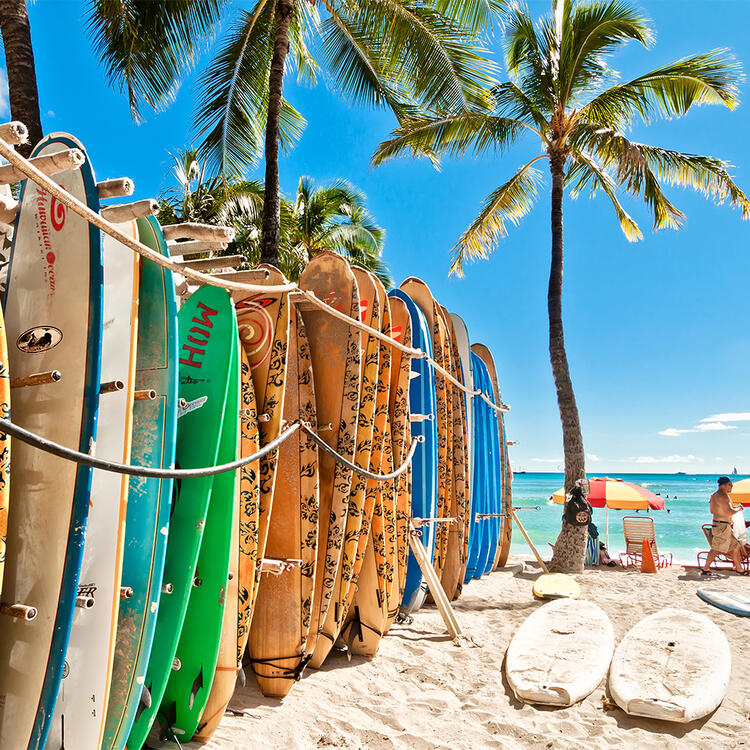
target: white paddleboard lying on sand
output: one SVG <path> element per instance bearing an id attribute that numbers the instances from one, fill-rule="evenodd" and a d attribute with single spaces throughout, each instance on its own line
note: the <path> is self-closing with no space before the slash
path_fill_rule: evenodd
<path id="1" fill-rule="evenodd" d="M 627 714 L 684 723 L 706 716 L 718 707 L 725 696 L 731 671 L 731 656 L 728 642 L 722 630 L 705 616 L 682 609 L 666 608 L 642 620 L 627 633 L 615 652 L 610 672 L 609 684 L 610 692 L 617 703 Z"/>
<path id="2" fill-rule="evenodd" d="M 528 617 L 513 637 L 506 655 L 506 677 L 517 698 L 525 702 L 558 706 L 569 706 L 581 700 L 591 693 L 606 676 L 614 648 L 614 637 L 612 625 L 606 613 L 592 602 L 563 598 L 542 606 Z"/>
<path id="3" fill-rule="evenodd" d="M 696 593 L 704 601 L 718 608 L 738 616 L 750 617 L 750 596 L 734 591 L 730 591 L 714 588 L 699 588 Z"/>

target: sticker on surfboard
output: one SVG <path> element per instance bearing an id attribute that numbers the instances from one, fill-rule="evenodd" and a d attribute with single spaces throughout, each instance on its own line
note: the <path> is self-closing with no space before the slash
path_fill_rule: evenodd
<path id="1" fill-rule="evenodd" d="M 16 342 L 17 349 L 25 353 L 37 353 L 46 351 L 58 345 L 63 338 L 63 334 L 58 328 L 51 326 L 37 326 L 26 331 L 19 336 Z"/>
<path id="2" fill-rule="evenodd" d="M 203 396 L 191 401 L 186 402 L 178 407 L 178 418 L 183 416 L 200 408 L 207 402 L 208 398 L 207 396 Z"/>

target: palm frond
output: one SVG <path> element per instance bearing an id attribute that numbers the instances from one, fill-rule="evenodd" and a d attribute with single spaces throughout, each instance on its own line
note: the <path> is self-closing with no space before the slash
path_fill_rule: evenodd
<path id="1" fill-rule="evenodd" d="M 643 235 L 636 221 L 627 213 L 617 197 L 617 185 L 613 178 L 591 155 L 584 152 L 578 152 L 574 154 L 575 162 L 566 174 L 566 183 L 571 184 L 571 196 L 577 198 L 587 186 L 590 190 L 591 197 L 595 197 L 599 188 L 607 195 L 612 204 L 623 232 L 627 239 L 632 242 L 642 239 Z"/>
<path id="2" fill-rule="evenodd" d="M 735 57 L 726 50 L 718 49 L 710 52 L 683 58 L 622 84 L 615 85 L 599 94 L 579 111 L 579 117 L 583 120 L 604 126 L 626 128 L 637 115 L 646 122 L 657 116 L 669 118 L 683 116 L 694 106 L 705 104 L 718 104 L 733 109 L 739 104 L 738 86 L 742 79 L 741 69 Z"/>
<path id="3" fill-rule="evenodd" d="M 542 178 L 542 173 L 531 165 L 541 157 L 536 157 L 533 161 L 520 168 L 513 177 L 490 194 L 485 201 L 479 214 L 454 247 L 452 254 L 451 274 L 463 275 L 463 265 L 467 260 L 486 259 L 501 239 L 507 236 L 506 221 L 516 225 L 532 209 Z"/>
<path id="4" fill-rule="evenodd" d="M 373 164 L 378 165 L 404 154 L 415 155 L 427 155 L 436 165 L 438 155 L 445 154 L 460 156 L 471 150 L 475 155 L 493 149 L 501 152 L 514 143 L 527 126 L 523 121 L 468 111 L 464 111 L 456 114 L 407 121 L 404 125 L 392 131 L 390 139 L 380 144 L 372 158 Z"/>
<path id="5" fill-rule="evenodd" d="M 161 109 L 174 100 L 181 77 L 193 67 L 198 56 L 209 44 L 215 26 L 229 0 L 171 0 L 167 2 L 140 2 L 136 0 L 92 0 L 86 12 L 86 29 L 93 42 L 96 53 L 104 65 L 109 82 L 127 94 L 131 112 L 136 119 L 140 119 L 143 103 L 155 110 Z"/>
<path id="6" fill-rule="evenodd" d="M 198 135 L 202 137 L 201 153 L 213 168 L 226 172 L 240 173 L 257 163 L 263 151 L 268 95 L 268 81 L 275 25 L 274 4 L 271 0 L 259 0 L 252 12 L 242 11 L 210 65 L 201 77 L 199 85 L 201 105 L 195 119 Z M 287 102 L 283 100 L 280 121 L 280 136 L 282 148 L 288 149 L 301 135 L 305 122 L 301 115 Z"/>

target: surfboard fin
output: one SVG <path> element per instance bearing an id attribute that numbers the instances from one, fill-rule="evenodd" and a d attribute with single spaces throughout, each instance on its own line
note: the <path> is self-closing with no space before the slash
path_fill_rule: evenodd
<path id="1" fill-rule="evenodd" d="M 140 698 L 140 704 L 146 709 L 150 708 L 152 704 L 152 700 L 150 690 L 144 685 L 143 685 Z"/>
<path id="2" fill-rule="evenodd" d="M 244 670 L 241 666 L 237 671 L 237 680 L 242 688 L 246 687 L 246 675 Z"/>
<path id="3" fill-rule="evenodd" d="M 188 704 L 189 710 L 192 710 L 195 698 L 199 690 L 200 690 L 204 687 L 203 674 L 203 669 L 201 665 L 200 670 L 192 686 Z"/>

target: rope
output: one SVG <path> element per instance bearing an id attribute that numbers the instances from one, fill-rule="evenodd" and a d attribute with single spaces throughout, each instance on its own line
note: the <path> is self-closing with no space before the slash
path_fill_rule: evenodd
<path id="1" fill-rule="evenodd" d="M 0 430 L 23 442 L 43 451 L 64 459 L 93 468 L 115 473 L 152 478 L 171 478 L 175 479 L 207 477 L 238 469 L 263 457 L 275 450 L 293 434 L 303 426 L 299 423 L 294 423 L 277 437 L 257 452 L 249 456 L 243 457 L 233 462 L 214 466 L 189 469 L 163 469 L 126 464 L 100 459 L 56 443 L 24 429 L 8 420 L 0 418 Z"/>
<path id="2" fill-rule="evenodd" d="M 295 681 L 299 681 L 304 670 L 314 654 L 310 653 L 303 656 L 298 654 L 290 657 L 278 657 L 266 659 L 262 659 L 248 658 L 248 662 L 256 675 L 257 676 L 269 679 L 290 679 Z M 282 673 L 271 675 L 260 675 L 253 665 L 255 664 L 261 665 L 278 670 Z M 300 658 L 298 665 L 292 669 L 279 666 L 276 662 Z"/>
<path id="3" fill-rule="evenodd" d="M 334 457 L 336 461 L 343 464 L 352 470 L 365 477 L 378 481 L 388 481 L 396 478 L 405 472 L 410 465 L 418 444 L 424 441 L 423 436 L 417 436 L 412 439 L 409 451 L 404 461 L 398 469 L 388 474 L 377 474 L 369 471 L 351 462 L 331 447 L 321 438 L 306 424 L 302 422 L 302 428 L 318 445 L 321 448 Z"/>
<path id="4" fill-rule="evenodd" d="M 300 289 L 294 281 L 284 285 L 256 285 L 229 281 L 197 271 L 176 262 L 149 248 L 136 239 L 123 233 L 114 225 L 69 193 L 17 152 L 0 136 L 0 154 L 22 173 L 88 222 L 140 255 L 161 266 L 203 285 L 215 286 L 232 291 L 277 293 L 300 292 L 321 309 L 351 326 L 362 330 L 413 358 L 424 359 L 454 386 L 471 396 L 479 395 L 492 408 L 498 412 L 508 411 L 508 406 L 495 404 L 480 390 L 470 390 L 423 351 L 399 343 L 389 336 L 354 319 L 319 300 L 313 292 Z"/>

